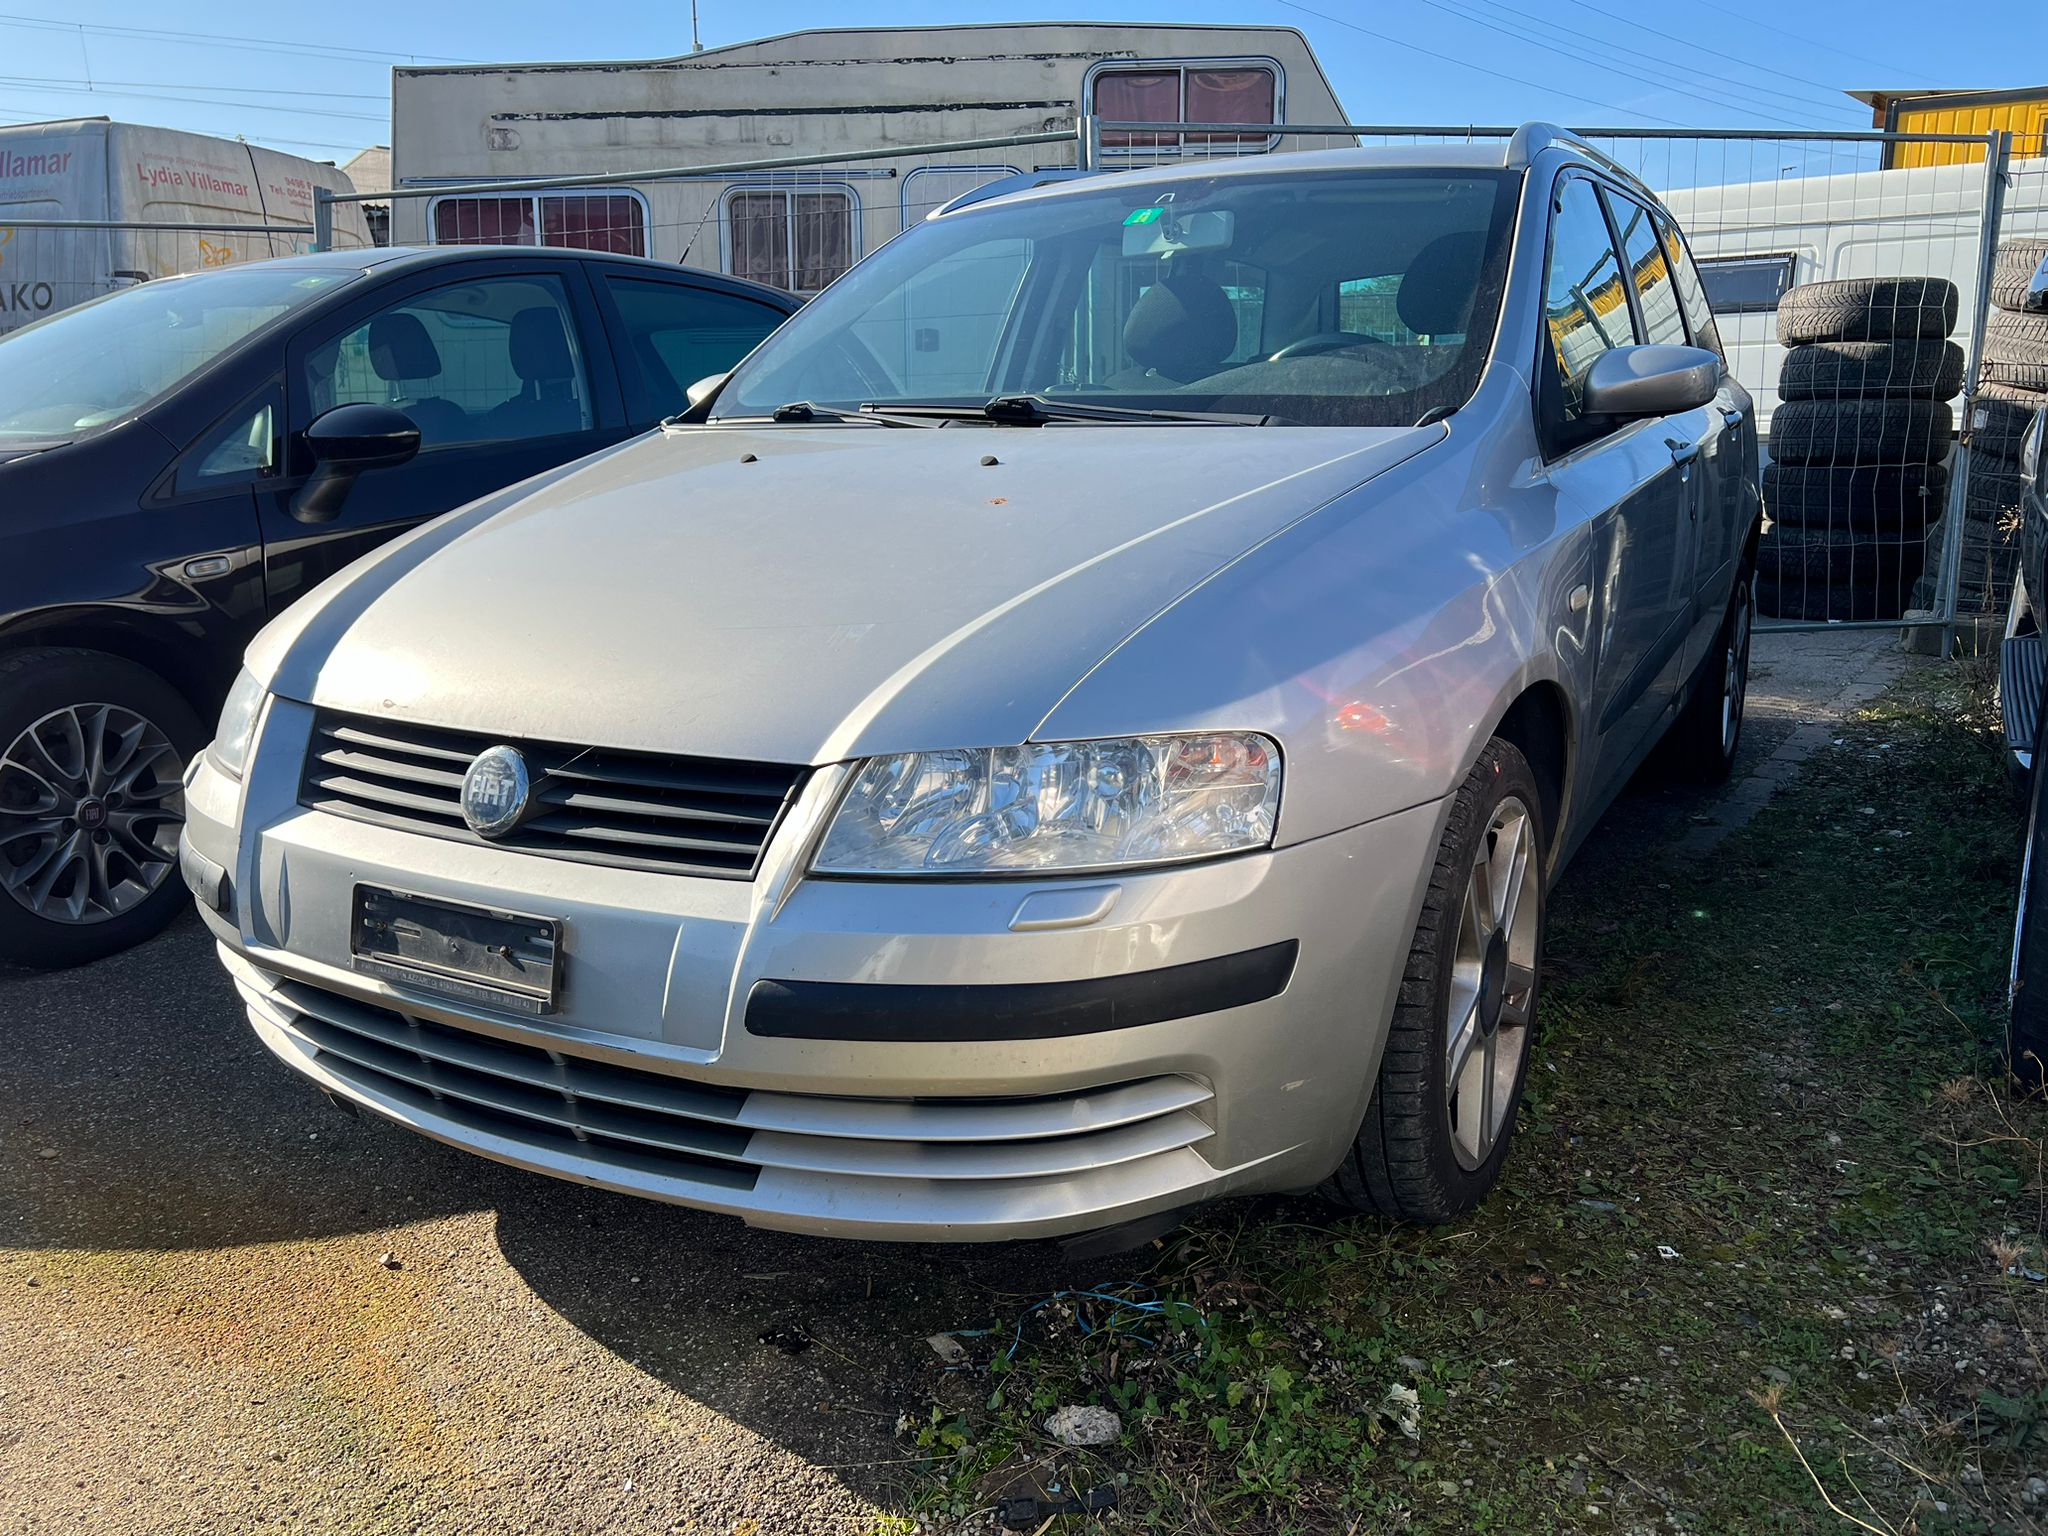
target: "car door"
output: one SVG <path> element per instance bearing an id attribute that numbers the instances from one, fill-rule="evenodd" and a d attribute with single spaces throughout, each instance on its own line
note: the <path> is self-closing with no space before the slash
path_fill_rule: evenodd
<path id="1" fill-rule="evenodd" d="M 1760 496 L 1755 479 L 1757 429 L 1751 399 L 1727 365 L 1725 350 L 1697 269 L 1678 228 L 1661 210 L 1652 210 L 1692 343 L 1724 358 L 1719 386 L 1709 409 L 1721 425 L 1702 454 L 1701 518 L 1695 586 L 1697 607 L 1688 657 L 1696 664 L 1712 646 L 1732 594 L 1732 585 Z"/>
<path id="2" fill-rule="evenodd" d="M 1545 277 L 1545 330 L 1536 372 L 1538 426 L 1546 457 L 1544 472 L 1563 501 L 1588 521 L 1594 572 L 1587 599 L 1595 644 L 1593 696 L 1584 722 L 1595 760 L 1590 779 L 1594 804 L 1602 804 L 1641 758 L 1661 726 L 1682 682 L 1690 585 L 1696 427 L 1689 417 L 1637 420 L 1618 425 L 1584 411 L 1584 375 L 1601 353 L 1641 342 L 1643 322 L 1633 283 L 1597 184 L 1583 173 L 1566 172 L 1554 188 Z"/>
<path id="3" fill-rule="evenodd" d="M 776 305 L 763 296 L 694 282 L 647 267 L 624 268 L 595 264 L 590 269 L 611 341 L 628 420 L 633 430 L 643 430 L 685 409 L 687 388 L 698 380 L 730 370 L 795 309 L 795 299 Z"/>
<path id="4" fill-rule="evenodd" d="M 454 263 L 396 280 L 291 338 L 286 363 L 286 475 L 259 494 L 265 542 L 265 572 L 273 611 L 279 610 L 351 560 L 408 527 L 618 440 L 627 432 L 608 345 L 577 262 L 537 258 Z M 422 448 L 410 462 L 361 474 L 332 521 L 309 525 L 293 517 L 292 503 L 315 466 L 304 436 L 309 423 L 336 406 L 361 402 L 393 405 L 414 419 Z"/>

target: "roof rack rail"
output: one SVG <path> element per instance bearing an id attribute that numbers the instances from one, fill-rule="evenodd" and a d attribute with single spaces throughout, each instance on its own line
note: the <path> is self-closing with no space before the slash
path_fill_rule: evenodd
<path id="1" fill-rule="evenodd" d="M 1653 198 L 1655 193 L 1634 173 L 1576 133 L 1545 121 L 1530 121 L 1519 126 L 1510 138 L 1506 159 L 1510 168 L 1525 168 L 1544 150 L 1554 148 L 1564 149 L 1588 159 Z"/>

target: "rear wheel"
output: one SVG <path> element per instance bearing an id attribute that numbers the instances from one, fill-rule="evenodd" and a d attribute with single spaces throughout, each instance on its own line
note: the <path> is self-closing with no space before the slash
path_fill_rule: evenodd
<path id="1" fill-rule="evenodd" d="M 204 732 L 183 698 L 152 673 L 112 656 L 66 648 L 42 648 L 0 660 L 0 958 L 41 969 L 75 965 L 116 952 L 156 933 L 186 900 L 176 873 L 177 843 L 184 819 L 182 775 Z"/>
<path id="2" fill-rule="evenodd" d="M 1739 745 L 1744 718 L 1755 609 L 1754 570 L 1746 560 L 1740 571 L 1712 652 L 1704 663 L 1694 691 L 1662 743 L 1663 758 L 1676 774 L 1696 782 L 1713 783 L 1725 780 L 1731 771 Z"/>
<path id="3" fill-rule="evenodd" d="M 1546 836 L 1540 819 L 1541 793 L 1528 763 L 1513 745 L 1494 739 L 1455 795 L 1412 944 L 1373 1095 L 1353 1147 L 1322 1189 L 1336 1203 L 1412 1222 L 1441 1224 L 1473 1210 L 1497 1180 L 1511 1140 L 1534 1030 L 1540 976 Z"/>

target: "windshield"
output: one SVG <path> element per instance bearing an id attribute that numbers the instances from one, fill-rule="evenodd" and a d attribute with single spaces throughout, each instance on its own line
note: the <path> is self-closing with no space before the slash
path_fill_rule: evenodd
<path id="1" fill-rule="evenodd" d="M 1311 425 L 1407 425 L 1461 405 L 1474 388 L 1492 335 L 1514 203 L 1511 177 L 1499 171 L 1281 170 L 1165 182 L 1105 176 L 1087 192 L 993 202 L 925 223 L 885 246 L 797 313 L 741 367 L 716 402 L 711 420 L 763 417 L 795 402 L 840 409 L 942 403 L 973 407 L 1002 396 L 1176 413 L 1222 413 Z"/>
<path id="2" fill-rule="evenodd" d="M 61 313 L 0 338 L 0 443 L 73 441 L 122 420 L 191 375 L 246 336 L 296 306 L 359 274 L 354 270 L 315 271 L 258 266 L 146 283 Z"/>

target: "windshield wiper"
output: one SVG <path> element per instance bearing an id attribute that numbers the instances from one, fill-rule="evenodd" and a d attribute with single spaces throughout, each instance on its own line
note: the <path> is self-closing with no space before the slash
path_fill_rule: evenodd
<path id="1" fill-rule="evenodd" d="M 996 424 L 1036 426 L 1058 421 L 1145 421 L 1235 426 L 1277 425 L 1279 418 L 1261 414 L 1146 409 L 1054 399 L 1038 394 L 1000 396 L 978 405 L 937 402 L 867 402 L 862 407 L 862 412 L 887 412 L 904 417 L 931 417 L 954 420 L 982 419 Z"/>
<path id="2" fill-rule="evenodd" d="M 808 400 L 801 400 L 780 405 L 766 416 L 719 416 L 712 419 L 723 426 L 763 420 L 785 424 L 828 422 L 872 424 L 888 427 L 929 427 L 937 423 L 863 405 L 859 410 L 847 410 Z"/>

